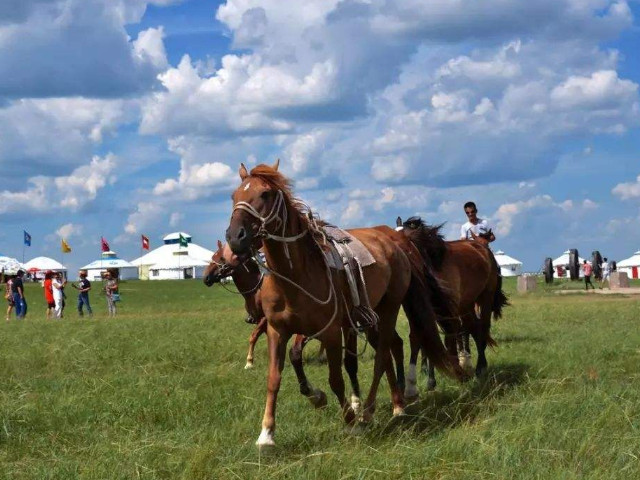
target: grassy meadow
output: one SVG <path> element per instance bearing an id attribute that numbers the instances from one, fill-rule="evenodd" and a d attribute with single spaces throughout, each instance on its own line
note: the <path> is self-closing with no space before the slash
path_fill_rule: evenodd
<path id="1" fill-rule="evenodd" d="M 407 408 L 408 417 L 392 422 L 386 382 L 380 390 L 375 424 L 360 437 L 344 433 L 337 403 L 328 388 L 326 367 L 314 360 L 318 343 L 310 343 L 305 353 L 309 378 L 329 395 L 329 407 L 315 411 L 299 393 L 292 368 L 286 366 L 277 411 L 276 451 L 267 457 L 259 455 L 254 443 L 259 434 L 265 395 L 265 341 L 260 340 L 254 370 L 243 370 L 250 327 L 245 324 L 241 298 L 217 286 L 207 289 L 200 281 L 123 282 L 119 317 L 107 319 L 105 298 L 93 293 L 94 318 L 79 319 L 75 311 L 75 293 L 70 289 L 66 317 L 59 321 L 45 321 L 42 292 L 38 285 L 27 285 L 29 315 L 25 321 L 0 321 L 0 478 L 5 479 L 277 479 L 408 479 L 533 478 L 566 479 L 640 479 L 640 298 L 583 294 L 555 295 L 554 290 L 568 287 L 564 282 L 527 296 L 515 294 L 515 280 L 506 279 L 512 305 L 492 330 L 500 347 L 488 353 L 489 371 L 486 378 L 460 385 L 439 376 L 436 392 L 425 392 L 426 377 L 420 376 L 421 401 Z M 372 350 L 365 351 L 360 366 L 362 386 L 368 387 L 372 365 Z M 406 336 L 406 320 L 398 322 Z"/>

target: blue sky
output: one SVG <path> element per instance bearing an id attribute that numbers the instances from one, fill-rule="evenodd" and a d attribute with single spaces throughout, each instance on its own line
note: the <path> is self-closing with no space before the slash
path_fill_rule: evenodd
<path id="1" fill-rule="evenodd" d="M 526 270 L 537 270 L 546 256 L 554 257 L 571 247 L 585 255 L 596 249 L 619 260 L 640 249 L 640 29 L 638 2 L 599 0 L 540 0 L 536 2 L 473 0 L 434 2 L 414 0 L 313 0 L 292 3 L 274 0 L 192 1 L 151 0 L 23 0 L 18 8 L 0 5 L 0 165 L 5 175 L 0 191 L 0 253 L 22 259 L 22 229 L 32 234 L 33 245 L 24 252 L 27 260 L 40 254 L 61 259 L 60 238 L 65 238 L 74 250 L 62 260 L 74 269 L 98 257 L 103 235 L 123 259 L 137 258 L 143 233 L 157 246 L 165 234 L 179 229 L 191 233 L 195 242 L 210 248 L 223 236 L 231 209 L 229 194 L 238 182 L 237 171 L 240 161 L 250 165 L 281 158 L 282 170 L 294 178 L 298 194 L 330 221 L 346 227 L 394 223 L 395 217 L 419 214 L 432 223 L 443 223 L 448 237 L 455 238 L 464 219 L 462 204 L 474 199 L 497 233 L 496 247 L 524 261 Z"/>

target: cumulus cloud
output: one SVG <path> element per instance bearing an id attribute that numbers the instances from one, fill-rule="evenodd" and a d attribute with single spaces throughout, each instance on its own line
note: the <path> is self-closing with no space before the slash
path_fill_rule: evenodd
<path id="1" fill-rule="evenodd" d="M 612 191 L 613 194 L 623 200 L 626 200 L 634 198 L 640 198 L 640 174 L 634 182 L 628 182 L 620 183 L 615 186 Z"/>
<path id="2" fill-rule="evenodd" d="M 63 238 L 67 239 L 76 236 L 82 235 L 83 231 L 83 226 L 71 223 L 68 223 L 61 226 L 56 230 L 55 235 L 59 238 Z"/>
<path id="3" fill-rule="evenodd" d="M 28 182 L 30 186 L 26 190 L 16 191 L 5 190 L 0 192 L 0 214 L 34 211 L 49 211 L 59 209 L 76 211 L 88 203 L 94 200 L 101 189 L 115 181 L 114 171 L 117 164 L 117 159 L 112 153 L 102 157 L 94 156 L 89 164 L 79 167 L 72 171 L 70 175 L 57 177 L 37 176 L 29 178 Z"/>
<path id="4" fill-rule="evenodd" d="M 166 60 L 161 42 L 161 31 L 151 29 L 140 33 L 137 40 L 132 42 L 123 25 L 140 21 L 148 3 L 168 3 L 139 0 L 25 0 L 18 2 L 9 2 L 9 7 L 19 4 L 18 13 L 4 17 L 0 15 L 5 21 L 0 23 L 0 96 L 12 98 L 31 97 L 66 96 L 114 97 L 143 92 L 153 84 L 160 69 L 166 65 Z M 0 13 L 7 5 L 4 1 Z"/>

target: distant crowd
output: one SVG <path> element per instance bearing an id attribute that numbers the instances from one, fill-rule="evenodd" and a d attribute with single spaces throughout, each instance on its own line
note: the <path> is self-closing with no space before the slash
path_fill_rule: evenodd
<path id="1" fill-rule="evenodd" d="M 83 317 L 86 309 L 87 315 L 92 316 L 93 312 L 90 301 L 91 282 L 87 279 L 87 270 L 79 270 L 77 283 L 69 283 L 61 272 L 47 270 L 41 283 L 46 304 L 45 319 L 60 319 L 64 317 L 67 296 L 64 289 L 69 285 L 78 291 L 77 304 L 78 317 Z M 4 295 L 7 302 L 6 319 L 8 322 L 14 310 L 16 319 L 24 319 L 28 311 L 28 305 L 25 293 L 24 283 L 25 271 L 19 270 L 15 275 L 9 275 L 2 273 L 2 281 L 4 285 Z M 114 317 L 117 312 L 117 304 L 120 300 L 117 271 L 108 270 L 103 276 L 104 281 L 102 288 L 106 298 L 108 317 Z"/>

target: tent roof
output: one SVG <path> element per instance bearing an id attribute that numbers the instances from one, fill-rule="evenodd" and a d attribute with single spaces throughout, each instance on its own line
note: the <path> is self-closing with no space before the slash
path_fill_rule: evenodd
<path id="1" fill-rule="evenodd" d="M 124 260 L 116 257 L 112 257 L 108 258 L 101 258 L 94 261 L 81 268 L 86 270 L 95 269 L 121 268 L 133 268 L 136 266 Z"/>
<path id="2" fill-rule="evenodd" d="M 173 232 L 163 237 L 163 241 L 174 240 L 178 240 L 181 234 L 185 239 L 189 240 L 192 238 L 191 235 L 185 232 Z"/>
<path id="3" fill-rule="evenodd" d="M 522 265 L 522 262 L 516 259 L 505 254 L 503 251 L 500 250 L 495 253 L 496 262 L 497 261 L 500 266 L 521 265 Z"/>
<path id="4" fill-rule="evenodd" d="M 8 274 L 15 274 L 20 269 L 24 269 L 22 265 L 17 259 L 5 256 L 0 256 L 0 270 L 4 270 Z"/>
<path id="5" fill-rule="evenodd" d="M 567 250 L 560 256 L 552 261 L 554 266 L 554 267 L 559 266 L 565 265 L 569 265 L 569 250 Z M 583 264 L 584 260 L 585 259 L 579 256 L 578 260 L 579 264 Z"/>
<path id="6" fill-rule="evenodd" d="M 150 269 L 155 270 L 166 270 L 186 268 L 201 266 L 205 266 L 209 263 L 186 255 L 174 255 L 173 258 L 167 259 L 165 261 L 159 262 L 150 267 Z"/>
<path id="7" fill-rule="evenodd" d="M 640 251 L 636 251 L 633 256 L 630 257 L 619 262 L 617 262 L 617 267 L 624 267 L 639 266 L 640 264 Z"/>
<path id="8" fill-rule="evenodd" d="M 149 265 L 151 269 L 157 264 L 165 264 L 171 262 L 173 257 L 177 256 L 176 253 L 181 252 L 181 257 L 183 260 L 185 255 L 192 258 L 208 264 L 214 252 L 193 243 L 189 243 L 187 247 L 181 247 L 176 243 L 164 244 L 153 250 L 143 256 L 136 259 L 131 262 L 134 266 Z"/>
<path id="9" fill-rule="evenodd" d="M 64 265 L 54 259 L 48 257 L 40 256 L 41 257 L 36 257 L 30 260 L 24 264 L 24 268 L 27 270 L 34 268 L 41 270 L 55 270 L 59 271 L 68 269 Z"/>

